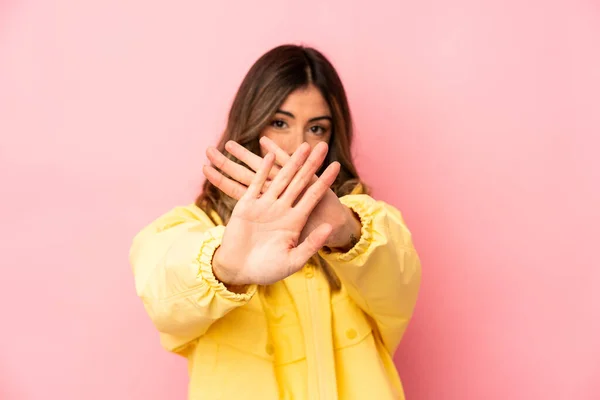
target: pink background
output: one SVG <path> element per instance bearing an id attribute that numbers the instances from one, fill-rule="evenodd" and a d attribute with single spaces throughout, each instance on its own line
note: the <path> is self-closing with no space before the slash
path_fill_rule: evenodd
<path id="1" fill-rule="evenodd" d="M 135 292 L 127 255 L 132 236 L 143 224 L 177 204 L 190 203 L 200 186 L 205 146 L 215 143 L 236 87 L 253 61 L 266 50 L 285 41 L 318 46 L 334 61 L 347 87 L 357 126 L 358 140 L 355 152 L 362 175 L 375 188 L 375 196 L 397 205 L 406 216 L 423 259 L 424 281 L 416 316 L 396 357 L 409 399 L 600 399 L 600 160 L 600 7 L 596 1 L 429 1 L 421 2 L 297 1 L 209 2 L 187 1 L 0 1 L 0 170 L 1 186 L 0 399 L 185 399 L 187 376 L 184 360 L 164 352 Z"/>

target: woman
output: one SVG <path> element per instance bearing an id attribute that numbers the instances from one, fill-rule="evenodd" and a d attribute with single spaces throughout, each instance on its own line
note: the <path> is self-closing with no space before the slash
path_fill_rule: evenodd
<path id="1" fill-rule="evenodd" d="M 213 166 L 203 168 L 207 180 L 195 205 L 174 208 L 144 228 L 133 241 L 130 258 L 135 277 L 137 292 L 160 335 L 162 346 L 187 358 L 190 376 L 189 399 L 404 399 L 402 387 L 392 357 L 412 315 L 420 282 L 420 262 L 399 210 L 367 195 L 351 158 L 352 125 L 346 96 L 337 72 L 327 59 L 315 49 L 289 45 L 270 50 L 254 64 L 240 86 L 231 109 L 226 130 L 217 148 L 207 149 L 207 155 Z"/>

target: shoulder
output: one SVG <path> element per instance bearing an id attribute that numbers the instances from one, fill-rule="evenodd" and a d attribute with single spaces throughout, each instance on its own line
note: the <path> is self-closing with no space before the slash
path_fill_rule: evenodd
<path id="1" fill-rule="evenodd" d="M 143 227 L 140 233 L 160 232 L 182 224 L 193 223 L 205 228 L 209 228 L 221 225 L 221 220 L 217 214 L 213 212 L 209 213 L 194 204 L 189 204 L 187 205 L 183 205 L 175 206 L 152 220 Z"/>

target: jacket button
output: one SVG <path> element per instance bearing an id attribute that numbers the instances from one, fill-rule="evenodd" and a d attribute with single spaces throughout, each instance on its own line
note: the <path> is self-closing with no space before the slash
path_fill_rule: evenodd
<path id="1" fill-rule="evenodd" d="M 309 268 L 305 270 L 305 277 L 308 278 L 313 278 L 314 276 L 314 271 L 313 273 L 312 269 Z"/>
<path id="2" fill-rule="evenodd" d="M 357 334 L 357 333 L 355 329 L 350 329 L 346 331 L 346 335 L 348 339 L 352 339 L 356 338 Z"/>
<path id="3" fill-rule="evenodd" d="M 274 353 L 274 349 L 273 345 L 269 343 L 268 345 L 267 343 L 265 350 L 268 355 L 273 355 Z"/>

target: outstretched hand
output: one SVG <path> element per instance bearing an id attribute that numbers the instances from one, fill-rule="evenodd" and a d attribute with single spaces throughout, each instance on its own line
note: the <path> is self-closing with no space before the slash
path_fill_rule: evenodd
<path id="1" fill-rule="evenodd" d="M 265 190 L 265 185 L 275 162 L 275 156 L 271 153 L 267 154 L 257 167 L 257 172 L 252 174 L 248 187 L 244 189 L 233 211 L 223 237 L 222 242 L 213 259 L 213 269 L 218 279 L 229 285 L 270 284 L 283 279 L 298 271 L 326 242 L 332 230 L 332 226 L 327 223 L 319 223 L 305 238 L 301 235 L 311 214 L 339 173 L 339 163 L 332 163 L 317 180 L 312 179 L 328 153 L 326 144 L 316 146 L 311 153 L 309 144 L 303 144 L 294 153 L 284 167 L 279 170 Z M 221 176 L 221 182 L 226 178 L 211 167 L 206 167 L 204 171 L 208 179 L 215 178 L 214 171 Z"/>

